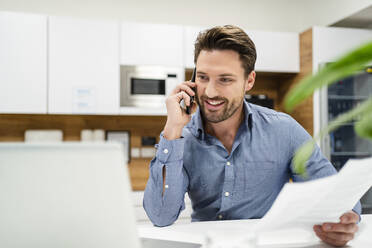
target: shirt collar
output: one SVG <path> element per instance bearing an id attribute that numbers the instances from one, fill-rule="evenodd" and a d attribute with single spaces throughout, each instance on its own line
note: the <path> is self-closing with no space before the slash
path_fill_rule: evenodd
<path id="1" fill-rule="evenodd" d="M 206 135 L 205 132 L 203 125 L 202 117 L 201 114 L 199 106 L 196 111 L 193 115 L 191 120 L 187 125 L 186 127 L 188 127 L 194 136 L 202 140 L 204 140 Z M 251 127 L 252 123 L 252 110 L 250 105 L 244 98 L 243 104 L 244 114 L 245 112 L 244 119 L 244 127 L 249 128 Z"/>

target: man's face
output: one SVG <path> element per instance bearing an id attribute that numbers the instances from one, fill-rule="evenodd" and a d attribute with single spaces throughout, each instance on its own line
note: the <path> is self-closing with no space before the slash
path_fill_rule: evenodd
<path id="1" fill-rule="evenodd" d="M 210 51 L 202 50 L 198 57 L 196 65 L 197 70 L 196 79 L 196 84 L 197 88 L 196 97 L 197 102 L 201 110 L 203 116 L 207 122 L 216 123 L 226 120 L 232 116 L 241 106 L 244 98 L 245 92 L 249 90 L 253 87 L 255 74 L 254 70 L 246 79 L 244 75 L 244 69 L 240 60 L 238 53 L 232 50 L 214 50 Z"/>

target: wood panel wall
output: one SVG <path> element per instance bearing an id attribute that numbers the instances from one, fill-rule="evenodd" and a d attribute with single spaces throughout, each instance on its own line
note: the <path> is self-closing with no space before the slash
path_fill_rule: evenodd
<path id="1" fill-rule="evenodd" d="M 64 141 L 80 141 L 80 133 L 82 129 L 92 129 L 119 130 L 130 131 L 130 139 L 131 147 L 141 147 L 141 136 L 151 136 L 156 137 L 158 142 L 160 132 L 165 124 L 166 120 L 166 116 L 114 116 L 92 115 L 43 115 L 9 114 L 0 114 L 0 141 L 24 141 L 24 131 L 31 129 L 59 129 L 63 131 L 64 135 Z M 143 190 L 146 184 L 149 173 L 148 168 L 151 158 L 132 158 L 129 164 L 129 169 L 133 190 Z"/>
<path id="2" fill-rule="evenodd" d="M 278 101 L 280 106 L 279 109 L 284 112 L 284 107 L 283 105 L 285 97 L 289 90 L 301 81 L 305 77 L 312 74 L 313 55 L 312 46 L 312 29 L 310 29 L 300 34 L 300 72 L 293 77 L 283 82 L 280 86 L 278 91 L 279 97 Z M 312 96 L 307 98 L 304 102 L 300 104 L 295 108 L 293 112 L 289 113 L 292 117 L 298 121 L 312 136 L 313 134 L 313 100 Z"/>
<path id="3" fill-rule="evenodd" d="M 24 130 L 33 129 L 59 129 L 63 131 L 65 141 L 80 141 L 80 133 L 82 129 L 90 129 L 121 130 L 130 131 L 131 137 L 131 147 L 141 147 L 141 136 L 152 136 L 158 139 L 159 135 L 166 121 L 166 116 L 120 116 L 86 115 L 42 115 L 20 114 L 0 114 L 0 141 L 24 141 Z M 312 72 L 312 30 L 308 30 L 300 35 L 300 73 L 296 74 L 274 73 L 266 73 L 258 72 L 255 85 L 249 94 L 264 94 L 273 99 L 274 99 L 274 106 L 276 110 L 284 112 L 283 104 L 284 98 L 288 91 L 304 77 Z M 144 190 L 149 174 L 148 167 L 151 159 L 139 158 L 132 158 L 129 164 L 129 169 L 133 190 Z M 290 113 L 312 136 L 313 132 L 313 107 L 312 98 L 310 98 L 296 108 L 293 113 Z M 192 70 L 186 70 L 186 80 L 191 77 Z"/>

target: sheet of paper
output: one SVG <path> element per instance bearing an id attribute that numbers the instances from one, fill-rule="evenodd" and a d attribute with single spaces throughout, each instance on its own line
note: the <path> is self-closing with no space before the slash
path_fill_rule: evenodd
<path id="1" fill-rule="evenodd" d="M 312 228 L 314 224 L 320 224 L 324 222 L 338 222 L 341 215 L 346 212 L 351 210 L 357 202 L 372 185 L 372 158 L 366 158 L 364 159 L 350 159 L 338 174 L 324 178 L 306 182 L 292 183 L 287 183 L 283 188 L 270 210 L 267 213 L 258 223 L 254 229 L 257 233 L 281 229 L 298 227 L 312 232 Z"/>

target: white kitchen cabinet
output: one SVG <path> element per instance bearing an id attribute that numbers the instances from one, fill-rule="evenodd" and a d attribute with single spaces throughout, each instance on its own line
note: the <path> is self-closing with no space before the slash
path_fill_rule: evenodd
<path id="1" fill-rule="evenodd" d="M 162 24 L 151 24 L 137 23 L 121 22 L 120 47 L 120 64 L 125 65 L 155 65 L 177 67 L 183 66 L 183 30 L 182 26 Z"/>
<path id="2" fill-rule="evenodd" d="M 0 113 L 46 113 L 47 109 L 47 16 L 5 12 L 0 12 Z"/>
<path id="3" fill-rule="evenodd" d="M 119 111 L 119 114 L 122 115 L 141 116 L 148 116 L 146 115 L 153 116 L 165 116 L 167 115 L 167 111 L 165 106 L 161 107 L 142 107 L 122 106 Z"/>
<path id="4" fill-rule="evenodd" d="M 299 36 L 297 33 L 283 32 L 272 32 L 264 31 L 244 30 L 255 43 L 257 54 L 257 58 L 255 66 L 255 71 L 272 72 L 287 72 L 294 73 L 299 72 Z M 184 29 L 184 41 L 185 61 L 184 63 L 186 68 L 194 68 L 194 44 L 199 33 L 199 32 L 207 29 L 207 27 L 186 26 Z"/>
<path id="5" fill-rule="evenodd" d="M 256 47 L 257 57 L 255 68 L 256 71 L 271 72 L 284 72 L 295 73 L 299 72 L 299 37 L 298 33 L 284 32 L 253 31 L 247 30 L 246 32 L 250 37 L 255 44 Z"/>
<path id="6" fill-rule="evenodd" d="M 119 22 L 88 20 L 60 17 L 49 17 L 49 85 L 48 108 L 48 113 L 59 114 L 118 114 L 119 110 L 119 35 Z"/>

